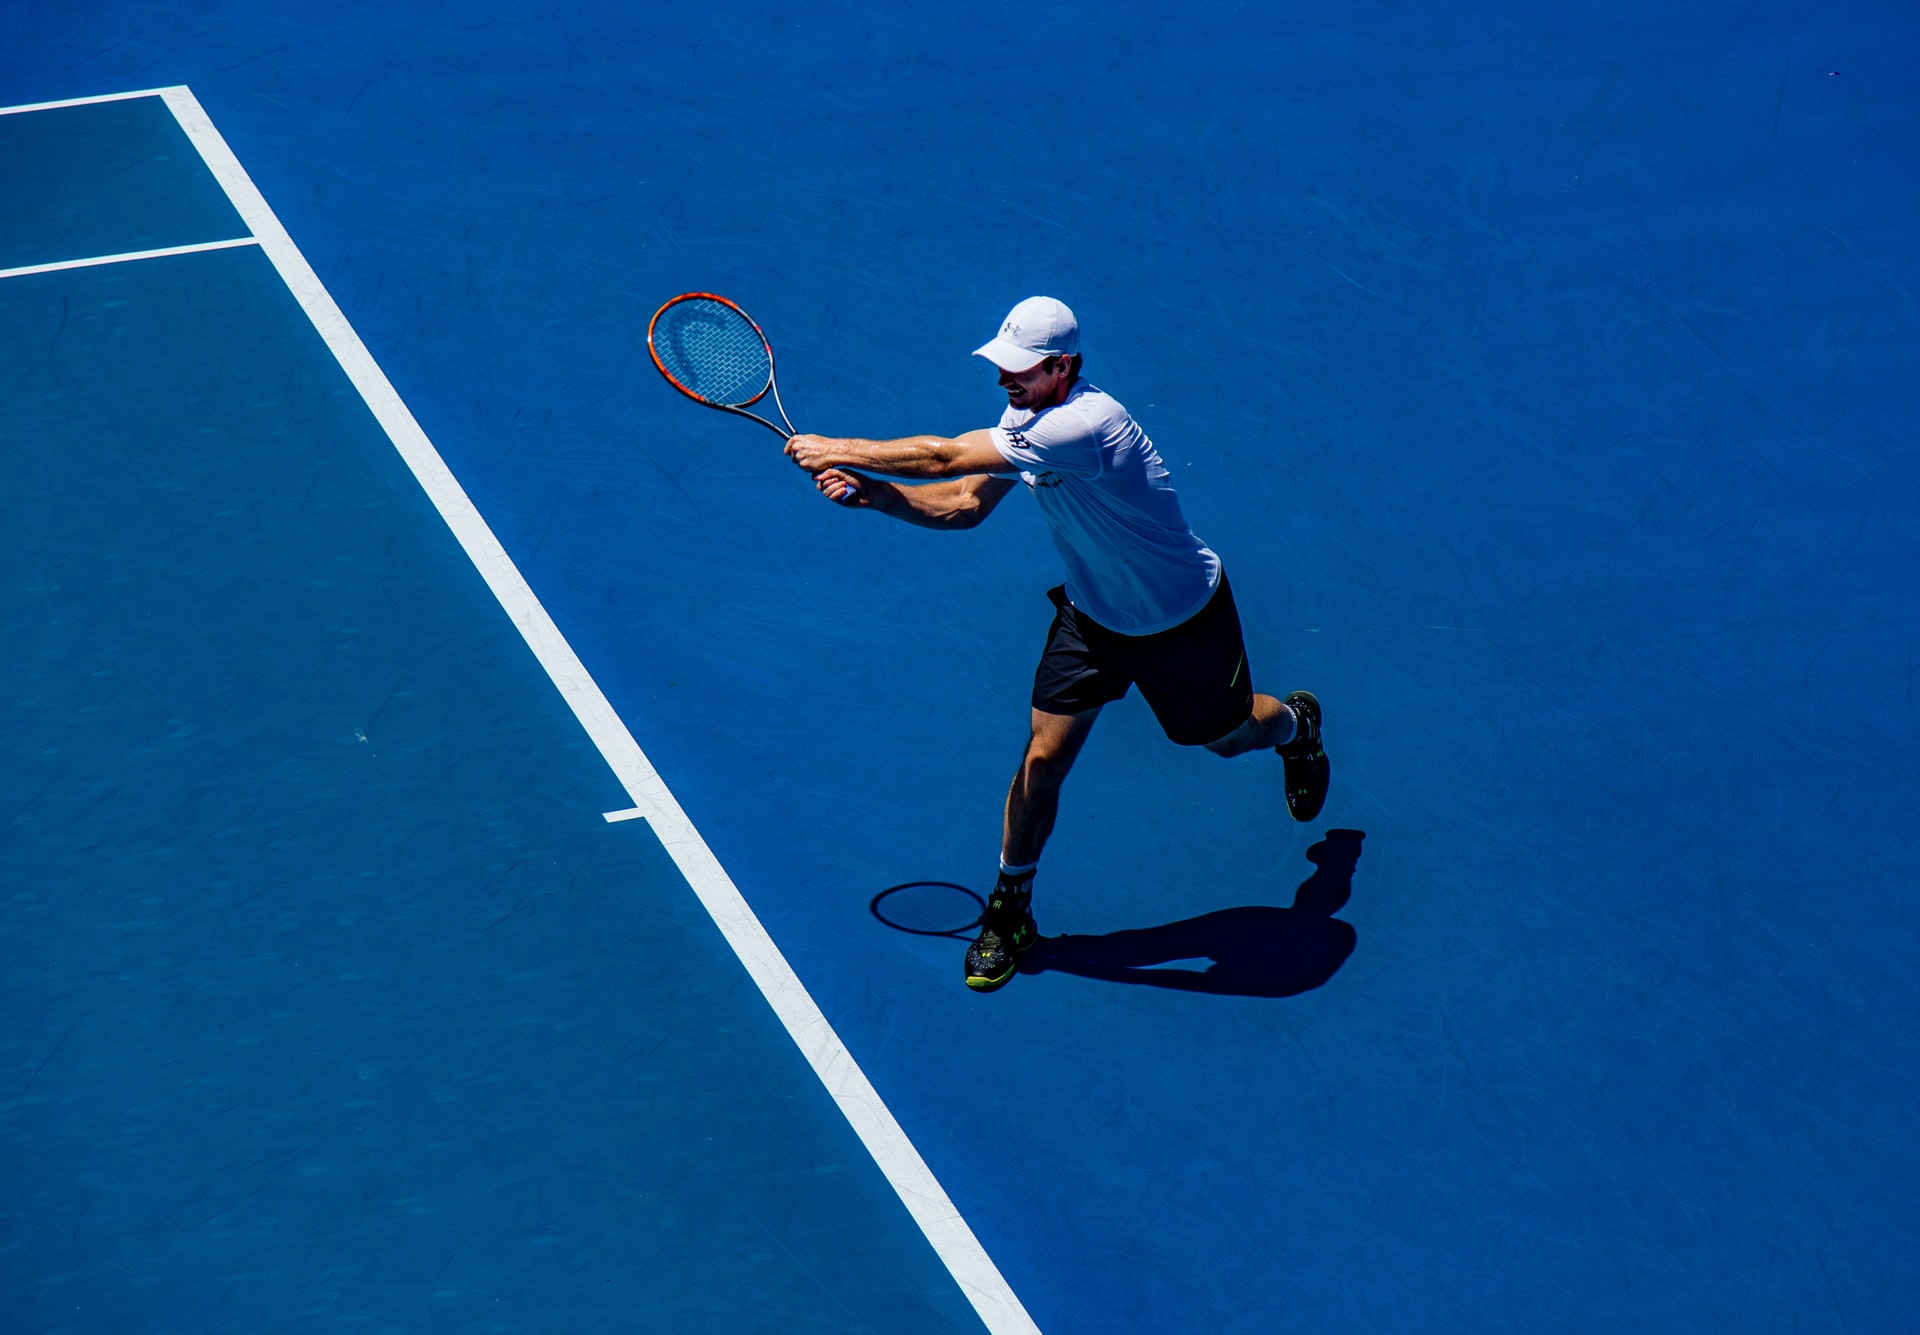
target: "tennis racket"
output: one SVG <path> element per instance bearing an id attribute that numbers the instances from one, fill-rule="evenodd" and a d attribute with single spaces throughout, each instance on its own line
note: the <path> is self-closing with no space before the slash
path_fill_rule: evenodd
<path id="1" fill-rule="evenodd" d="M 649 323 L 648 346 L 654 365 L 673 387 L 701 404 L 749 418 L 788 440 L 797 433 L 784 409 L 775 380 L 772 350 L 762 330 L 735 302 L 711 293 L 685 293 L 666 302 Z M 863 488 L 851 484 L 834 502 L 855 509 L 864 503 Z M 770 393 L 781 425 L 748 409 Z"/>
<path id="2" fill-rule="evenodd" d="M 735 302 L 710 293 L 687 293 L 670 299 L 654 314 L 648 329 L 648 350 L 660 374 L 676 389 L 701 404 L 754 420 L 785 439 L 797 434 L 787 416 L 775 382 L 772 350 L 761 329 Z M 748 409 L 770 393 L 781 425 Z"/>

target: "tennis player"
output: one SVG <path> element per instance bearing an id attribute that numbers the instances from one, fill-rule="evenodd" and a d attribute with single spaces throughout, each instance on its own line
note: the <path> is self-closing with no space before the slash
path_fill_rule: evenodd
<path id="1" fill-rule="evenodd" d="M 1030 905 L 1034 876 L 1057 814 L 1059 790 L 1102 708 L 1137 684 L 1169 739 L 1227 756 L 1273 747 L 1284 761 L 1286 801 L 1294 820 L 1311 821 L 1323 805 L 1331 771 L 1321 743 L 1321 710 L 1313 694 L 1299 690 L 1282 699 L 1253 693 L 1237 609 L 1220 560 L 1189 528 L 1163 462 L 1145 432 L 1116 400 L 1081 378 L 1080 331 L 1071 309 L 1051 297 L 1032 297 L 1014 306 L 995 337 L 974 353 L 996 365 L 1008 402 L 998 426 L 949 438 L 927 435 L 886 441 L 795 435 L 785 450 L 830 500 L 936 529 L 969 529 L 984 520 L 1019 481 L 1025 484 L 1048 521 L 1068 577 L 1047 593 L 1056 610 L 1033 685 L 1030 739 L 1007 799 L 998 877 L 976 940 L 965 955 L 966 982 L 977 991 L 995 991 L 1014 974 L 1018 957 L 1038 936 Z"/>

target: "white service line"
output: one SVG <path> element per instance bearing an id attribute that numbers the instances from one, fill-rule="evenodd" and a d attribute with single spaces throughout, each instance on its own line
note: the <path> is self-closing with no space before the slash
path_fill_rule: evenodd
<path id="1" fill-rule="evenodd" d="M 189 89 L 180 85 L 159 92 L 423 488 L 673 860 L 992 1335 L 1038 1335 L 1038 1328 L 731 880 L 318 279 Z"/>
<path id="2" fill-rule="evenodd" d="M 248 236 L 225 240 L 83 258 L 0 270 L 0 279 L 36 274 L 225 249 L 258 244 L 256 237 Z"/>
<path id="3" fill-rule="evenodd" d="M 150 97 L 163 96 L 168 90 L 164 88 L 149 89 L 4 107 L 0 107 L 0 115 L 18 114 Z"/>

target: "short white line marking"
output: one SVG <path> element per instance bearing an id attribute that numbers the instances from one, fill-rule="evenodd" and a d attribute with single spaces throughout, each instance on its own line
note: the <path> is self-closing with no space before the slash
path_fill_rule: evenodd
<path id="1" fill-rule="evenodd" d="M 160 90 L 167 104 L 431 500 L 676 864 L 992 1335 L 1038 1335 L 1038 1328 L 683 810 L 563 636 L 189 90 L 183 86 Z"/>
<path id="2" fill-rule="evenodd" d="M 256 237 L 249 236 L 218 241 L 99 256 L 0 270 L 0 279 L 36 274 L 225 249 L 258 244 Z"/>
<path id="3" fill-rule="evenodd" d="M 0 108 L 0 115 L 16 114 L 111 102 L 163 96 L 167 90 L 163 88 L 149 89 L 44 102 Z"/>
<path id="4" fill-rule="evenodd" d="M 637 807 L 624 810 L 603 813 L 603 819 L 609 823 L 617 823 L 646 817 L 649 813 L 644 809 Z"/>

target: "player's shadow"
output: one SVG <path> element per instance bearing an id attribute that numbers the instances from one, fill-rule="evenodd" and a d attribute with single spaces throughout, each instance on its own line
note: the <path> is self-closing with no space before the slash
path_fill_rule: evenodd
<path id="1" fill-rule="evenodd" d="M 1059 972 L 1108 981 L 1217 994 L 1268 997 L 1292 996 L 1323 985 L 1351 955 L 1357 940 L 1353 926 L 1332 916 L 1348 903 L 1364 831 L 1332 829 L 1305 854 L 1317 869 L 1299 886 L 1292 907 L 1247 906 L 1224 909 L 1164 925 L 1089 936 L 1041 937 L 1020 960 L 1021 973 Z M 1155 967 L 1200 959 L 1213 961 L 1205 968 Z"/>

